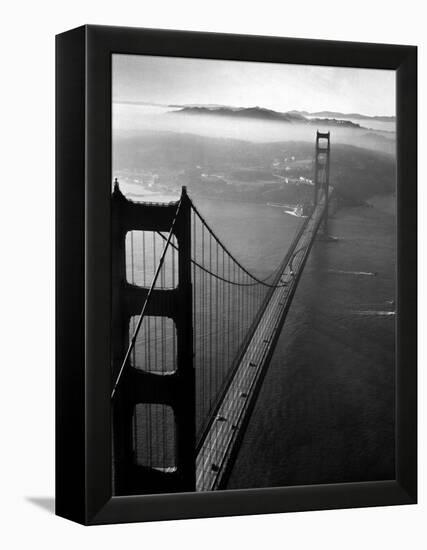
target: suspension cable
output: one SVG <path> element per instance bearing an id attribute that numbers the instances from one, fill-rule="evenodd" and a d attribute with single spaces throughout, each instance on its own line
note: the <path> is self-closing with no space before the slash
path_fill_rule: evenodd
<path id="1" fill-rule="evenodd" d="M 247 287 L 259 285 L 265 286 L 269 288 L 281 288 L 287 286 L 287 283 L 279 284 L 272 284 L 265 282 L 276 276 L 282 267 L 282 263 L 271 273 L 265 279 L 260 279 L 248 271 L 233 255 L 216 235 L 190 199 L 191 205 L 195 213 L 196 213 L 203 225 L 231 259 L 242 271 L 256 282 L 250 283 L 243 283 L 243 282 L 226 279 L 206 268 L 195 260 L 191 259 L 191 262 L 206 273 L 224 282 L 237 286 L 245 286 Z M 158 232 L 158 233 L 163 239 L 167 239 L 162 233 Z M 171 245 L 178 251 L 178 247 L 172 243 Z"/>
<path id="2" fill-rule="evenodd" d="M 204 218 L 195 206 L 190 197 L 191 205 L 194 211 L 197 215 L 210 234 L 225 251 L 240 269 L 245 273 L 257 283 L 262 285 L 276 288 L 276 285 L 271 285 L 265 282 L 267 280 L 273 276 L 277 271 L 277 269 L 271 274 L 263 280 L 259 279 L 247 270 L 234 256 L 222 242 L 213 231 L 209 226 Z M 240 282 L 237 286 L 241 286 Z"/>
<path id="3" fill-rule="evenodd" d="M 226 283 L 238 286 L 255 286 L 261 283 L 256 281 L 252 283 L 242 283 L 227 279 L 210 270 L 195 260 L 191 259 L 191 263 L 203 271 L 217 279 Z M 279 265 L 274 272 L 267 276 L 266 278 L 262 280 L 262 284 L 265 284 L 264 282 L 276 275 L 281 266 Z M 158 230 L 157 233 L 164 241 L 168 238 L 160 232 Z M 177 245 L 173 243 L 169 244 L 177 251 L 180 251 Z M 271 286 L 275 287 L 275 285 L 268 285 L 267 283 L 266 286 Z M 232 259 L 234 258 L 229 255 Z"/>

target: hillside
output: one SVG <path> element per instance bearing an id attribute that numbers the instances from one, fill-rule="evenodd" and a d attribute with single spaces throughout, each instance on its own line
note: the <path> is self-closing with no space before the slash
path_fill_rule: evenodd
<path id="1" fill-rule="evenodd" d="M 338 120 L 334 118 L 310 119 L 306 118 L 303 114 L 296 111 L 284 112 L 280 112 L 273 110 L 259 107 L 241 108 L 236 108 L 221 106 L 185 106 L 176 111 L 170 111 L 174 115 L 197 115 L 216 116 L 236 118 L 242 118 L 291 123 L 313 125 L 317 124 L 321 121 L 323 125 L 346 127 L 355 128 L 360 128 L 360 125 L 347 120 Z"/>
<path id="2" fill-rule="evenodd" d="M 190 134 L 177 134 L 169 132 L 148 132 L 137 137 L 128 137 L 117 140 L 114 149 L 114 174 L 121 177 L 137 179 L 143 186 L 149 181 L 151 191 L 176 191 L 182 185 L 187 185 L 191 194 L 222 197 L 226 200 L 275 201 L 290 201 L 307 200 L 312 195 L 313 159 L 313 143 L 303 142 L 252 143 L 238 140 L 209 138 Z M 330 179 L 342 200 L 355 204 L 365 201 L 375 195 L 393 193 L 395 188 L 395 159 L 387 154 L 348 145 L 334 144 L 331 151 L 331 162 Z"/>

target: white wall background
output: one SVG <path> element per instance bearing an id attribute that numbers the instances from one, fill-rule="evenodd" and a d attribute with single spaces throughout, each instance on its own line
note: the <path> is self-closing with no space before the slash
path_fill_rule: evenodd
<path id="1" fill-rule="evenodd" d="M 0 400 L 0 540 L 3 548 L 32 548 L 55 549 L 140 547 L 149 548 L 270 548 L 385 549 L 425 547 L 423 523 L 426 519 L 425 438 L 420 440 L 420 504 L 416 506 L 306 513 L 84 528 L 56 517 L 29 499 L 53 497 L 54 488 L 54 34 L 86 23 L 331 39 L 410 44 L 419 45 L 420 89 L 420 205 L 426 207 L 425 164 L 421 153 L 426 151 L 425 105 L 422 98 L 426 95 L 425 15 L 422 2 L 414 0 L 359 0 L 355 2 L 325 0 L 279 1 L 269 0 L 253 3 L 243 0 L 182 1 L 76 0 L 69 2 L 37 0 L 20 2 L 3 2 L 1 9 L 0 151 L 1 223 L 0 269 L 1 351 Z M 420 285 L 420 320 L 422 330 L 426 325 L 426 286 Z M 420 343 L 420 392 L 425 389 L 425 343 Z M 426 405 L 421 400 L 420 436 L 425 432 Z M 420 267 L 426 267 L 426 250 L 420 249 Z M 420 218 L 421 239 L 426 236 L 426 222 Z"/>

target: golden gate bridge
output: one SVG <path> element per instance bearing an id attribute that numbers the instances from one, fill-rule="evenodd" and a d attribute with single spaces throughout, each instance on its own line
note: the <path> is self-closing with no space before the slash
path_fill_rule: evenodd
<path id="1" fill-rule="evenodd" d="M 310 214 L 304 219 L 278 268 L 266 278 L 260 279 L 242 265 L 211 228 L 183 188 L 179 201 L 167 204 L 133 202 L 124 197 L 116 179 L 112 198 L 112 266 L 113 270 L 112 363 L 113 484 L 116 495 L 215 490 L 225 488 L 232 466 L 308 256 L 319 229 L 326 235 L 328 222 L 330 145 L 330 134 L 317 132 L 315 152 L 314 198 Z"/>

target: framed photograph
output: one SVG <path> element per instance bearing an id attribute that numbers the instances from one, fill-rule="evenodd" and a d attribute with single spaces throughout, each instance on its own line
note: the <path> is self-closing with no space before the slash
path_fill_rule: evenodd
<path id="1" fill-rule="evenodd" d="M 416 503 L 417 496 L 416 305 L 417 47 L 96 26 L 84 26 L 56 36 L 57 223 L 56 514 L 84 524 L 96 524 Z"/>

